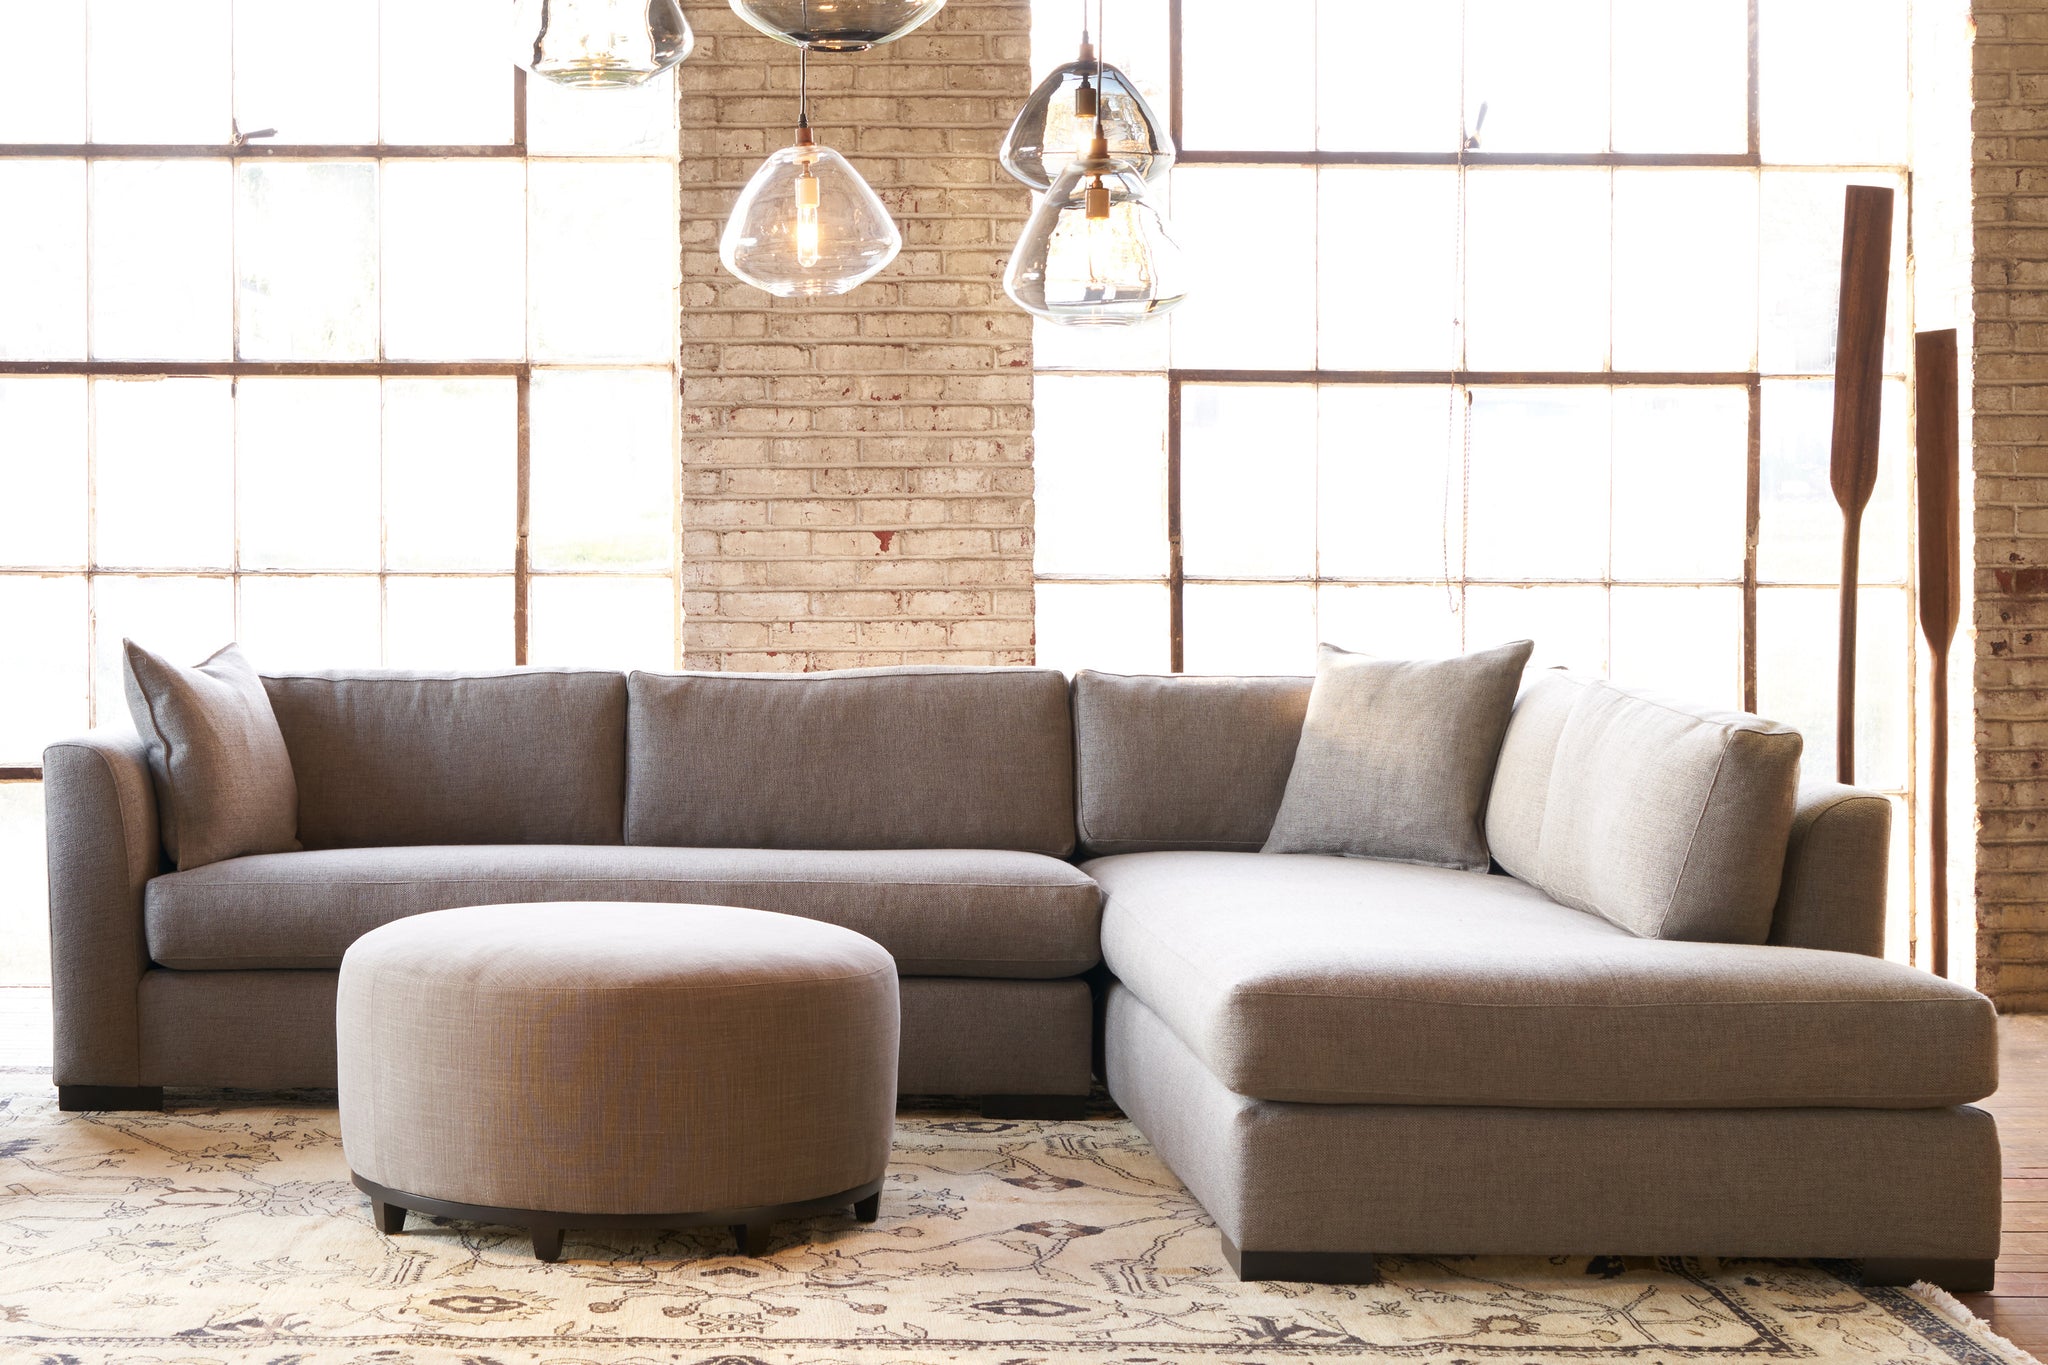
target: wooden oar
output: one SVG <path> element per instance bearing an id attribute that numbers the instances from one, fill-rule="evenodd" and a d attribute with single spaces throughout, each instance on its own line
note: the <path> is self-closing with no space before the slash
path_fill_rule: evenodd
<path id="1" fill-rule="evenodd" d="M 1931 737 L 1926 812 L 1930 841 L 1931 968 L 1936 975 L 1949 975 L 1948 867 L 1949 652 L 1959 624 L 1961 601 L 1961 555 L 1959 513 L 1959 414 L 1957 334 L 1953 329 L 1918 333 L 1915 339 L 1919 621 L 1929 646 L 1931 685 Z"/>
<path id="2" fill-rule="evenodd" d="M 1838 670 L 1837 757 L 1838 781 L 1853 784 L 1858 570 L 1861 520 L 1877 479 L 1883 349 L 1888 288 L 1893 192 L 1890 188 L 1851 185 L 1846 191 L 1838 318 L 1830 483 L 1844 515 Z"/>

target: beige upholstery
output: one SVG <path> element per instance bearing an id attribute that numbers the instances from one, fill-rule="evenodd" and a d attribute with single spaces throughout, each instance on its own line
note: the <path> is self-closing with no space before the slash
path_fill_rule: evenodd
<path id="1" fill-rule="evenodd" d="M 1816 948 L 1878 956 L 1884 953 L 1892 806 L 1891 800 L 1875 793 L 1824 782 L 1800 790 L 1769 940 L 1773 945 Z"/>
<path id="2" fill-rule="evenodd" d="M 1073 865 L 1037 854 L 981 850 L 831 851 L 535 845 L 349 849 L 239 859 L 152 880 L 145 896 L 145 928 L 153 961 L 182 970 L 334 968 L 351 942 L 382 924 L 427 911 L 482 904 L 596 900 L 736 905 L 823 920 L 869 936 L 891 951 L 902 974 L 1054 979 L 1084 972 L 1098 961 L 1099 890 Z"/>
<path id="3" fill-rule="evenodd" d="M 1181 852 L 1122 855 L 1085 864 L 1105 889 L 1103 944 L 1107 965 L 1229 1089 L 1255 1098 L 1298 1102 L 1523 1106 L 1544 1108 L 1929 1107 L 1968 1103 L 1996 1089 L 1995 1013 L 1982 995 L 1899 964 L 1835 952 L 1643 939 L 1506 877 L 1343 858 Z"/>
<path id="4" fill-rule="evenodd" d="M 481 673 L 332 672 L 270 676 L 264 680 L 299 783 L 299 840 L 309 849 L 443 844 L 620 843 L 624 781 L 625 679 L 613 672 L 534 668 Z"/>
<path id="5" fill-rule="evenodd" d="M 1622 689 L 1601 681 L 1555 672 L 1533 684 L 1518 706 L 1501 752 L 1485 825 L 1493 856 L 1507 871 L 1567 906 L 1593 912 L 1646 937 L 1761 945 L 1769 934 L 1795 804 L 1802 742 L 1798 732 L 1751 715 L 1717 711 Z"/>
<path id="6" fill-rule="evenodd" d="M 821 1199 L 881 1178 L 887 1166 L 896 1090 L 898 1014 L 896 968 L 883 948 L 848 930 L 798 918 L 716 906 L 495 906 L 435 912 L 392 923 L 360 939 L 344 960 L 336 1005 L 342 1141 L 352 1171 L 388 1189 L 464 1204 L 566 1213 L 655 1214 L 725 1211 Z"/>

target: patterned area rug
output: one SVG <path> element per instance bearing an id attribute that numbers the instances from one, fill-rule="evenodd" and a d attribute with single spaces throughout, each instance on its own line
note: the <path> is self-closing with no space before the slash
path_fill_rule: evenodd
<path id="1" fill-rule="evenodd" d="M 1132 1127 L 1115 1116 L 1072 1123 L 996 1122 L 938 1110 L 903 1115 L 879 1223 L 863 1227 L 844 1215 L 780 1227 L 768 1257 L 740 1258 L 722 1229 L 655 1236 L 571 1234 L 561 1264 L 537 1264 L 521 1231 L 415 1218 L 400 1237 L 378 1235 L 345 1168 L 331 1095 L 269 1097 L 152 1115 L 59 1115 L 45 1079 L 16 1075 L 0 1095 L 0 1360 L 67 1365 L 343 1364 L 348 1365 L 1062 1365 L 1074 1362 L 1266 1364 L 1332 1359 L 1542 1365 L 1604 1360 L 1951 1362 L 1996 1365 L 2029 1360 L 1937 1290 L 1863 1289 L 1828 1269 L 1796 1263 L 1432 1258 L 1385 1259 L 1386 1283 L 1361 1289 L 1237 1283 L 1225 1269 L 1215 1229 Z"/>

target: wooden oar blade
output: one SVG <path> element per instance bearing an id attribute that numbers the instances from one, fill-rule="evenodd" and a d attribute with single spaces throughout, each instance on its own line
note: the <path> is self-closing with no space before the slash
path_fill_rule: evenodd
<path id="1" fill-rule="evenodd" d="M 1917 333 L 1915 340 L 1915 391 L 1919 577 L 1918 596 L 1920 623 L 1928 641 L 1940 653 L 1951 643 L 1958 628 L 1961 606 L 1961 556 L 1959 490 L 1959 409 L 1957 333 L 1952 329 Z"/>
<path id="2" fill-rule="evenodd" d="M 1848 513 L 1860 513 L 1871 497 L 1876 483 L 1883 357 L 1891 248 L 1894 194 L 1891 188 L 1853 185 L 1846 188 L 1837 336 L 1830 482 L 1839 505 Z"/>

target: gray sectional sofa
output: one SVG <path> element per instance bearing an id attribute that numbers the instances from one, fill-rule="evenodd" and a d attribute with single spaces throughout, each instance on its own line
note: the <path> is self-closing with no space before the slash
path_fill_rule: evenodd
<path id="1" fill-rule="evenodd" d="M 1044 670 L 898 669 L 806 676 L 523 670 L 489 674 L 303 673 L 264 679 L 298 782 L 300 850 L 166 871 L 145 749 L 132 735 L 95 731 L 46 752 L 58 1087 L 66 1108 L 154 1106 L 163 1088 L 333 1085 L 335 968 L 355 937 L 396 917 L 467 904 L 584 900 L 719 902 L 824 919 L 868 934 L 895 955 L 902 978 L 902 1093 L 975 1095 L 997 1117 L 1077 1111 L 1098 1064 L 1112 1094 L 1217 1221 L 1230 1260 L 1246 1278 L 1370 1280 L 1373 1253 L 1675 1254 L 1860 1258 L 1874 1282 L 1926 1276 L 1958 1289 L 1987 1284 L 1999 1237 L 1999 1153 L 1992 1119 L 1970 1105 L 1996 1088 L 1994 1011 L 1981 995 L 1881 959 L 1889 803 L 1851 788 L 1745 788 L 1745 750 L 1788 743 L 1786 731 L 1552 674 L 1526 688 L 1502 746 L 1485 819 L 1494 875 L 1348 857 L 1260 853 L 1285 790 L 1310 693 L 1309 679 L 1132 677 Z"/>

